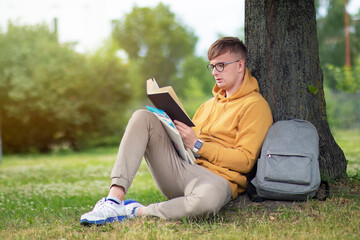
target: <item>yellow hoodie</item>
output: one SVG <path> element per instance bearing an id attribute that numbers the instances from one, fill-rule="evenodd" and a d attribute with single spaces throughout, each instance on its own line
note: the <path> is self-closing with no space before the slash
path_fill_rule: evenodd
<path id="1" fill-rule="evenodd" d="M 195 125 L 194 129 L 198 137 L 203 141 L 203 145 L 197 153 L 202 156 L 197 159 L 196 163 L 206 168 L 210 171 L 218 175 L 223 177 L 229 181 L 233 199 L 237 197 L 239 193 L 244 192 L 247 186 L 245 174 L 250 172 L 254 165 L 259 155 L 261 147 L 267 131 L 273 122 L 271 111 L 268 104 L 259 92 L 259 88 L 257 80 L 251 76 L 250 70 L 246 68 L 244 79 L 242 85 L 227 98 L 224 91 L 215 85 L 213 92 L 214 97 L 203 104 L 196 112 L 193 118 Z"/>

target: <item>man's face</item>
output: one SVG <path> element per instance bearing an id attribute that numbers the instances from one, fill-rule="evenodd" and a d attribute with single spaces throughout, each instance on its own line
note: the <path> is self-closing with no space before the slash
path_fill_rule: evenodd
<path id="1" fill-rule="evenodd" d="M 221 63 L 229 63 L 225 64 L 223 70 L 219 72 L 214 66 L 212 73 L 215 79 L 217 86 L 222 89 L 226 91 L 227 97 L 231 95 L 236 89 L 240 87 L 243 79 L 245 69 L 244 66 L 244 61 L 239 59 L 242 58 L 228 52 L 221 55 L 211 60 L 209 64 L 215 65 Z"/>

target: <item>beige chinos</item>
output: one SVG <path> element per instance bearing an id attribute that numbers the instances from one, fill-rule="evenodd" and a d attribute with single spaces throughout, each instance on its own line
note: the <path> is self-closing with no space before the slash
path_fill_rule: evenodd
<path id="1" fill-rule="evenodd" d="M 178 219 L 183 217 L 198 216 L 207 216 L 216 212 L 227 203 L 231 200 L 231 192 L 229 184 L 227 180 L 196 164 L 191 165 L 180 158 L 176 152 L 165 130 L 160 122 L 154 114 L 146 110 L 137 110 L 130 119 L 123 137 L 120 144 L 118 155 L 111 174 L 111 185 L 116 185 L 124 187 L 126 193 L 127 192 L 138 170 L 144 155 L 150 171 L 159 189 L 169 201 L 162 202 L 148 205 L 143 211 L 144 215 L 156 216 L 161 218 L 170 219 Z"/>

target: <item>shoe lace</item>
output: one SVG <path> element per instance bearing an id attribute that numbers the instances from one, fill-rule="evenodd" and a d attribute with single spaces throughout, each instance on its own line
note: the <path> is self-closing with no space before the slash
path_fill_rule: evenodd
<path id="1" fill-rule="evenodd" d="M 106 203 L 106 198 L 102 198 L 97 202 L 95 206 L 91 212 L 92 215 L 95 215 L 99 217 L 107 216 L 113 212 L 111 209 L 110 210 L 107 201 Z"/>
<path id="2" fill-rule="evenodd" d="M 98 201 L 95 205 L 93 209 L 93 211 L 97 211 L 99 209 L 103 209 L 104 207 L 105 201 L 106 203 L 106 198 L 104 197 Z"/>

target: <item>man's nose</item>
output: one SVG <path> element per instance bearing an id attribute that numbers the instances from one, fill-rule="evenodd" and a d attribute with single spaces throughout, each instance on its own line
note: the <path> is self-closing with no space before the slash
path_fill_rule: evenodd
<path id="1" fill-rule="evenodd" d="M 212 75 L 214 76 L 218 74 L 219 72 L 216 68 L 215 66 L 212 71 Z"/>

